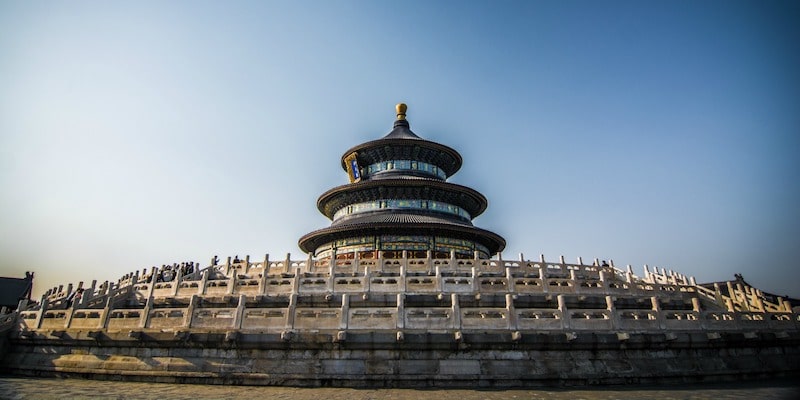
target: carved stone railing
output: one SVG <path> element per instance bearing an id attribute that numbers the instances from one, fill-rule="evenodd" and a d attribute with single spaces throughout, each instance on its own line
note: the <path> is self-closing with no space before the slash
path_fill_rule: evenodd
<path id="1" fill-rule="evenodd" d="M 69 293 L 83 287 L 83 283 L 47 293 L 39 304 L 29 305 L 13 317 L 19 330 L 105 329 L 110 330 L 193 330 L 208 331 L 229 330 L 280 331 L 303 330 L 367 330 L 586 331 L 727 331 L 796 330 L 800 324 L 797 315 L 787 311 L 787 304 L 773 304 L 758 300 L 756 289 L 743 290 L 733 299 L 695 284 L 693 279 L 671 271 L 645 268 L 644 278 L 597 261 L 590 265 L 565 263 L 562 257 L 558 262 L 491 259 L 384 258 L 380 253 L 376 259 L 324 260 L 268 260 L 252 262 L 248 259 L 212 265 L 183 275 L 178 269 L 167 275 L 156 269 L 128 274 L 116 283 L 90 284 L 80 301 L 66 308 Z M 616 308 L 616 297 L 636 299 L 651 308 Z M 181 299 L 183 306 L 164 306 L 154 299 Z M 515 300 L 519 296 L 534 296 L 539 305 L 526 305 Z M 209 306 L 201 302 L 205 299 L 230 299 L 222 306 Z M 480 296 L 499 296 L 500 303 L 487 305 L 479 300 Z M 370 296 L 385 296 L 384 304 L 370 303 Z M 678 309 L 661 309 L 665 300 L 678 304 Z M 427 304 L 424 295 L 442 304 Z M 475 301 L 463 303 L 472 295 Z"/>

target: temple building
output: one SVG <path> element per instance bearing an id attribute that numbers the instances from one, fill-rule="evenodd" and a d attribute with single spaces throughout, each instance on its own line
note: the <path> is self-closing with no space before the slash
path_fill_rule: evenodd
<path id="1" fill-rule="evenodd" d="M 740 274 L 732 281 L 698 283 L 692 275 L 646 265 L 638 276 L 630 265 L 618 268 L 613 261 L 556 258 L 506 259 L 499 253 L 507 244 L 500 235 L 474 226 L 472 221 L 487 209 L 487 199 L 474 189 L 447 182 L 463 165 L 457 150 L 419 137 L 409 128 L 405 105 L 399 103 L 393 129 L 384 137 L 347 149 L 340 161 L 351 182 L 324 192 L 317 201 L 319 211 L 332 221 L 330 226 L 309 233 L 298 240 L 304 257 L 214 258 L 206 265 L 188 261 L 133 271 L 115 280 L 68 283 L 47 290 L 38 300 L 30 299 L 32 273 L 24 280 L 1 280 L 10 291 L 0 306 L 0 373 L 33 376 L 70 376 L 102 379 L 214 384 L 375 387 L 461 387 L 484 388 L 533 387 L 546 385 L 649 384 L 800 376 L 800 300 L 774 295 L 749 285 Z"/>
<path id="2" fill-rule="evenodd" d="M 485 211 L 488 199 L 471 188 L 447 182 L 461 167 L 462 159 L 459 153 L 450 147 L 420 138 L 411 129 L 406 117 L 407 105 L 397 104 L 397 118 L 391 131 L 382 138 L 358 145 L 346 151 L 341 160 L 342 168 L 349 174 L 350 184 L 336 187 L 322 194 L 317 201 L 318 210 L 332 221 L 330 227 L 312 232 L 302 237 L 299 242 L 300 248 L 318 258 L 377 258 L 379 252 L 390 258 L 405 251 L 407 255 L 419 258 L 431 257 L 436 258 L 489 258 L 505 247 L 505 240 L 495 233 L 475 227 L 471 221 Z"/>

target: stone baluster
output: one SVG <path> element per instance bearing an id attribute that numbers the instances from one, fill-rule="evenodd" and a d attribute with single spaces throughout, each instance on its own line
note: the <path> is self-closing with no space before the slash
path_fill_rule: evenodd
<path id="1" fill-rule="evenodd" d="M 198 305 L 200 298 L 197 294 L 191 296 L 189 305 L 186 309 L 186 313 L 184 317 L 183 327 L 190 328 L 193 321 L 194 312 Z"/>
<path id="2" fill-rule="evenodd" d="M 718 283 L 713 283 L 714 291 L 715 300 L 719 305 L 723 305 L 723 306 L 727 304 L 725 301 L 721 292 L 720 286 Z"/>
<path id="3" fill-rule="evenodd" d="M 181 282 L 183 278 L 183 269 L 181 268 L 176 268 L 174 272 L 175 275 L 173 279 L 172 296 L 177 296 L 178 292 L 180 288 Z"/>
<path id="4" fill-rule="evenodd" d="M 732 298 L 728 297 L 727 297 L 723 299 L 725 300 L 725 306 L 727 310 L 731 312 L 736 312 L 734 300 Z"/>
<path id="5" fill-rule="evenodd" d="M 735 290 L 734 287 L 730 281 L 729 280 L 726 284 L 728 291 L 728 295 L 733 304 L 735 305 L 739 303 L 738 295 Z M 733 308 L 729 310 L 731 311 L 735 311 Z"/>
<path id="6" fill-rule="evenodd" d="M 731 299 L 731 303 L 733 303 L 733 308 L 732 306 L 731 311 L 736 311 L 735 306 L 739 305 L 740 308 L 745 309 L 745 308 L 741 299 L 739 299 L 739 293 L 730 281 L 726 282 L 726 284 L 728 287 L 728 295 Z"/>
<path id="7" fill-rule="evenodd" d="M 436 265 L 434 269 L 435 273 L 435 277 L 434 279 L 436 292 L 437 292 L 441 293 L 443 289 L 443 284 L 441 276 L 441 270 L 439 265 Z"/>
<path id="8" fill-rule="evenodd" d="M 227 295 L 231 295 L 233 294 L 235 289 L 238 282 L 238 274 L 236 269 L 233 269 L 228 277 L 228 284 L 226 292 Z"/>
<path id="9" fill-rule="evenodd" d="M 456 293 L 451 293 L 451 320 L 453 324 L 453 328 L 460 332 L 461 329 L 461 321 L 460 308 L 458 296 Z"/>
<path id="10" fill-rule="evenodd" d="M 336 274 L 336 261 L 337 260 L 333 259 L 329 266 L 328 271 L 329 275 L 326 282 L 326 288 L 327 292 L 331 293 L 334 291 L 334 287 Z M 299 280 L 299 275 L 297 277 Z M 334 254 L 335 256 L 335 251 Z"/>
<path id="11" fill-rule="evenodd" d="M 98 326 L 99 329 L 107 329 L 110 316 L 113 309 L 113 299 L 110 295 L 106 300 L 105 305 L 100 315 L 100 320 Z"/>
<path id="12" fill-rule="evenodd" d="M 543 294 L 544 293 L 548 293 L 549 291 L 549 280 L 547 276 L 547 269 L 546 264 L 544 261 L 538 266 L 539 272 L 539 277 L 541 281 Z M 543 255 L 542 257 L 542 261 L 544 259 Z"/>
<path id="13" fill-rule="evenodd" d="M 397 314 L 397 329 L 401 330 L 404 329 L 405 314 L 404 303 L 405 295 L 403 290 L 402 292 L 397 294 L 397 304 L 396 308 Z"/>
<path id="14" fill-rule="evenodd" d="M 515 296 L 508 292 L 505 296 L 505 309 L 507 314 L 508 328 L 513 331 L 518 331 L 518 320 L 513 300 Z"/>
<path id="15" fill-rule="evenodd" d="M 267 287 L 268 289 L 267 281 L 267 277 L 269 274 L 269 254 L 266 254 L 264 259 L 261 277 L 260 276 L 259 283 L 259 287 L 258 294 L 267 294 Z M 309 252 L 309 259 L 311 258 L 311 254 Z"/>
<path id="16" fill-rule="evenodd" d="M 81 304 L 82 306 L 88 304 L 88 302 L 96 297 L 96 293 L 95 293 L 97 285 L 97 280 L 92 280 L 91 286 L 87 289 L 84 292 L 81 299 Z"/>
<path id="17" fill-rule="evenodd" d="M 306 265 L 306 270 L 309 271 L 317 271 L 316 267 L 313 252 L 309 252 L 307 256 Z"/>
<path id="18" fill-rule="evenodd" d="M 564 295 L 559 294 L 557 297 L 558 309 L 561 315 L 562 325 L 562 329 L 568 329 L 571 325 L 570 317 L 569 312 L 566 306 Z"/>
<path id="19" fill-rule="evenodd" d="M 46 295 L 42 295 L 40 299 L 40 309 L 36 316 L 33 326 L 33 328 L 38 329 L 41 327 L 42 320 L 45 313 L 49 308 L 50 304 L 48 300 Z"/>
<path id="20" fill-rule="evenodd" d="M 653 296 L 649 299 L 651 299 L 651 308 L 652 310 L 657 312 L 661 312 L 661 307 L 657 296 Z"/>
<path id="21" fill-rule="evenodd" d="M 604 270 L 600 270 L 599 273 L 599 279 L 604 290 L 608 290 L 608 275 L 607 277 L 608 272 Z"/>
<path id="22" fill-rule="evenodd" d="M 209 278 L 209 274 L 210 274 L 214 267 L 210 267 L 202 271 L 201 280 L 198 289 L 198 294 L 203 296 L 206 292 L 206 290 Z"/>
<path id="23" fill-rule="evenodd" d="M 610 316 L 613 328 L 620 327 L 619 316 L 615 307 L 613 297 L 608 294 L 605 298 L 606 304 L 606 308 Z"/>
<path id="24" fill-rule="evenodd" d="M 140 318 L 140 321 L 138 325 L 139 328 L 145 328 L 149 322 L 150 312 L 153 307 L 154 298 L 151 294 L 147 300 L 144 309 L 142 310 L 142 314 Z"/>
<path id="25" fill-rule="evenodd" d="M 472 279 L 471 284 L 471 292 L 475 293 L 479 292 L 479 277 L 478 268 L 476 263 L 475 262 L 471 268 L 471 275 Z"/>
<path id="26" fill-rule="evenodd" d="M 759 296 L 755 296 L 754 299 L 754 303 L 756 310 L 762 312 L 766 312 L 766 310 L 763 299 Z"/>
<path id="27" fill-rule="evenodd" d="M 147 295 L 150 299 L 153 295 L 157 280 L 158 273 L 155 273 L 151 276 Z"/>
<path id="28" fill-rule="evenodd" d="M 735 287 L 736 288 L 737 298 L 740 297 L 742 298 L 741 305 L 744 311 L 751 311 L 751 307 L 748 294 L 746 292 L 743 287 L 741 283 L 737 283 Z"/>
<path id="29" fill-rule="evenodd" d="M 233 323 L 233 329 L 241 329 L 244 318 L 244 316 L 246 305 L 247 296 L 244 294 L 240 294 L 238 302 L 235 317 Z"/>
<path id="30" fill-rule="evenodd" d="M 659 326 L 660 330 L 665 328 L 665 316 L 663 315 L 661 307 L 657 296 L 652 296 L 651 299 L 652 311 L 656 312 L 656 317 L 658 321 Z"/>
<path id="31" fill-rule="evenodd" d="M 693 309 L 694 312 L 701 312 L 702 308 L 700 299 L 696 297 L 692 297 L 694 298 L 691 298 Z"/>
<path id="32" fill-rule="evenodd" d="M 339 329 L 345 330 L 348 329 L 349 311 L 349 295 L 345 293 L 342 294 L 341 307 L 341 316 L 340 320 Z"/>
<path id="33" fill-rule="evenodd" d="M 63 327 L 66 329 L 68 329 L 70 325 L 74 315 L 74 312 L 79 309 L 76 303 L 78 302 L 73 302 L 73 304 L 66 310 L 65 319 Z"/>
<path id="34" fill-rule="evenodd" d="M 290 295 L 290 301 L 287 310 L 286 320 L 285 325 L 286 330 L 291 331 L 294 327 L 295 314 L 297 301 L 297 297 L 298 295 L 296 291 Z"/>

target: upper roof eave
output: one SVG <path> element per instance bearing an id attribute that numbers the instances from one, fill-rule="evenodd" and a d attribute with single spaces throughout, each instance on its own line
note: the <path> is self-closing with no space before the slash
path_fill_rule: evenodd
<path id="1" fill-rule="evenodd" d="M 370 141 L 357 145 L 347 150 L 341 157 L 341 166 L 345 171 L 347 168 L 345 158 L 354 152 L 360 153 L 367 152 L 371 149 L 376 149 L 388 146 L 402 147 L 417 146 L 428 148 L 443 153 L 452 158 L 453 162 L 451 165 L 438 165 L 443 168 L 448 177 L 456 173 L 461 167 L 463 160 L 460 154 L 455 150 L 445 145 L 435 142 L 417 137 L 387 137 Z"/>

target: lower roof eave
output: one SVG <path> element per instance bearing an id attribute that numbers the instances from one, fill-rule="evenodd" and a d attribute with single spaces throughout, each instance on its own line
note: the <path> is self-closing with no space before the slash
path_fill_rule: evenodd
<path id="1" fill-rule="evenodd" d="M 324 228 L 307 234 L 300 238 L 298 244 L 302 251 L 307 253 L 315 251 L 320 246 L 334 240 L 366 234 L 380 234 L 405 233 L 409 232 L 418 233 L 424 232 L 434 235 L 455 237 L 475 241 L 485 246 L 492 255 L 503 250 L 506 244 L 505 240 L 500 236 L 490 231 L 474 227 L 443 224 L 366 224 L 364 225 L 353 225 Z"/>

